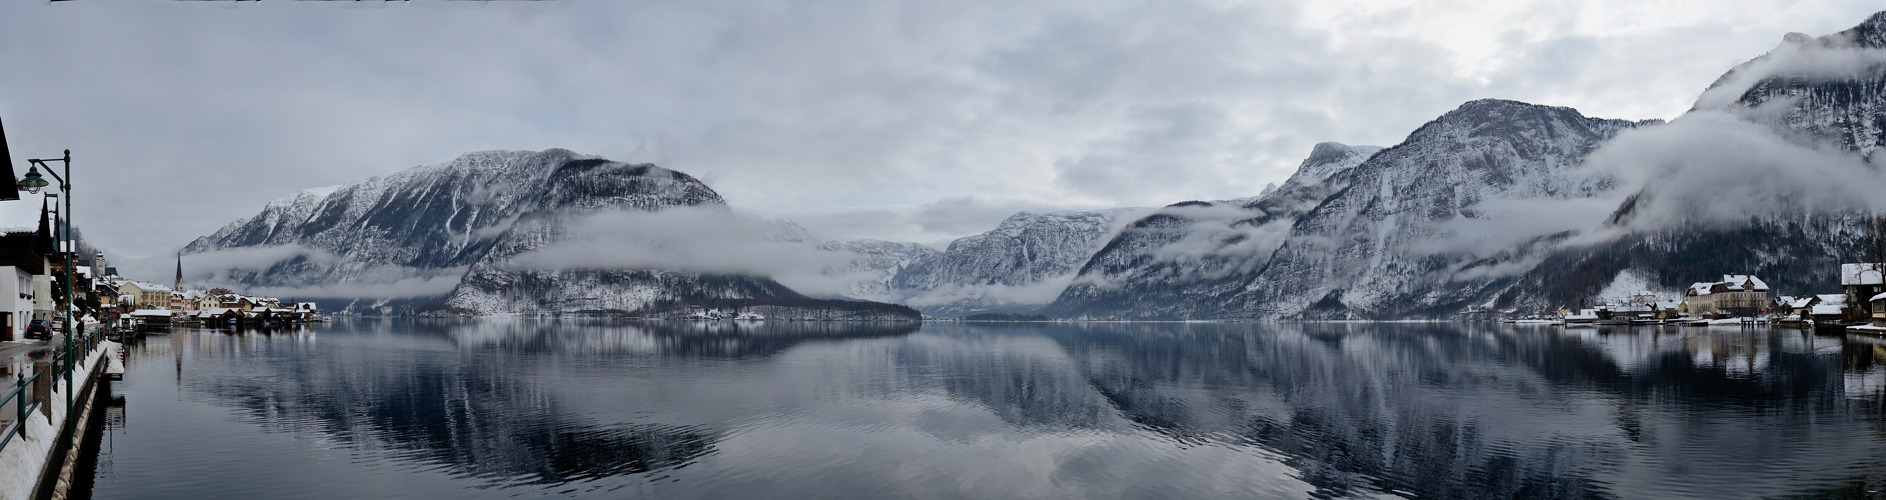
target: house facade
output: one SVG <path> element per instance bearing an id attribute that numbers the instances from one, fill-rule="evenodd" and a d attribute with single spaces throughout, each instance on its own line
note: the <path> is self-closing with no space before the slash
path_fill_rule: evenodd
<path id="1" fill-rule="evenodd" d="M 25 329 L 32 319 L 49 319 L 52 311 L 49 256 L 56 251 L 50 229 L 52 220 L 43 195 L 33 194 L 11 201 L 0 201 L 0 335 L 7 340 L 23 340 Z M 0 188 L 0 193 L 13 190 Z"/>
<path id="2" fill-rule="evenodd" d="M 1844 320 L 1855 322 L 1869 321 L 1880 311 L 1871 298 L 1881 293 L 1886 293 L 1886 284 L 1882 278 L 1882 271 L 1886 271 L 1886 264 L 1878 263 L 1847 263 L 1841 265 L 1841 284 L 1847 308 Z"/>
<path id="3" fill-rule="evenodd" d="M 147 282 L 131 281 L 126 281 L 119 284 L 118 291 L 121 298 L 129 298 L 130 305 L 143 309 L 172 309 L 174 292 L 168 287 Z"/>
<path id="4" fill-rule="evenodd" d="M 1685 311 L 1693 316 L 1704 317 L 1751 317 L 1766 314 L 1770 302 L 1769 289 L 1765 282 L 1752 275 L 1727 274 L 1718 282 L 1695 282 L 1685 292 Z"/>

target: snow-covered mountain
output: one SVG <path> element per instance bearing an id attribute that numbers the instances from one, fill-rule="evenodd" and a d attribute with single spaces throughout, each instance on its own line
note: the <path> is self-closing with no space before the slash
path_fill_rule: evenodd
<path id="1" fill-rule="evenodd" d="M 804 298 L 799 294 L 768 278 L 732 273 L 708 273 L 659 267 L 619 266 L 566 254 L 532 260 L 527 257 L 594 235 L 580 221 L 592 216 L 628 212 L 651 212 L 680 207 L 704 207 L 710 210 L 726 211 L 724 200 L 706 185 L 685 174 L 649 165 L 633 165 L 587 158 L 561 164 L 548 179 L 535 209 L 518 218 L 471 267 L 446 304 L 475 314 L 634 313 L 648 312 L 673 302 L 694 299 Z"/>
<path id="2" fill-rule="evenodd" d="M 469 153 L 445 163 L 423 166 L 338 187 L 304 191 L 266 205 L 258 215 L 236 221 L 182 249 L 192 270 L 207 269 L 213 274 L 192 278 L 254 290 L 291 289 L 310 291 L 302 295 L 373 297 L 447 294 L 464 274 L 518 218 L 541 204 L 540 187 L 561 164 L 588 158 L 559 148 L 540 152 L 500 151 Z"/>
<path id="3" fill-rule="evenodd" d="M 304 297 L 401 298 L 409 304 L 444 299 L 429 310 L 448 313 L 533 315 L 574 313 L 648 315 L 702 302 L 720 308 L 763 307 L 776 314 L 857 319 L 914 318 L 914 311 L 896 306 L 814 300 L 770 278 L 776 268 L 743 266 L 755 256 L 800 255 L 815 276 L 821 266 L 873 260 L 842 248 L 822 249 L 790 221 L 754 221 L 735 215 L 716 192 L 687 174 L 646 164 L 631 165 L 554 149 L 541 152 L 484 152 L 326 190 L 310 190 L 270 204 L 257 216 L 240 220 L 185 248 L 193 267 L 215 270 L 200 280 L 266 293 L 287 293 Z M 852 266 L 890 273 L 864 264 Z"/>
<path id="4" fill-rule="evenodd" d="M 1404 142 L 1383 151 L 1320 145 L 1284 188 L 1245 207 L 1183 202 L 1134 224 L 1096 257 L 1049 311 L 1064 316 L 1147 319 L 1333 317 L 1395 317 L 1463 307 L 1462 302 L 1498 289 L 1542 257 L 1537 256 L 1579 223 L 1572 219 L 1566 227 L 1535 224 L 1537 207 L 1564 208 L 1604 192 L 1614 180 L 1589 176 L 1578 169 L 1585 154 L 1635 123 L 1586 117 L 1571 109 L 1499 100 L 1471 101 L 1414 131 Z"/>
<path id="5" fill-rule="evenodd" d="M 1278 319 L 1436 317 L 1467 311 L 1567 306 L 1607 289 L 1683 284 L 1729 273 L 1756 273 L 1780 290 L 1800 294 L 1832 288 L 1838 262 L 1857 261 L 1867 219 L 1886 210 L 1886 167 L 1886 11 L 1849 30 L 1817 38 L 1791 33 L 1774 51 L 1731 69 L 1700 95 L 1693 110 L 1668 123 L 1590 118 L 1572 109 L 1501 100 L 1472 100 L 1426 124 L 1391 148 L 1319 143 L 1289 180 L 1246 199 L 1178 203 L 1147 213 L 1125 211 L 1016 214 L 988 233 L 958 239 L 942 252 L 912 243 L 819 241 L 788 221 L 755 223 L 731 214 L 717 194 L 686 175 L 648 165 L 626 165 L 564 151 L 472 153 L 447 163 L 286 198 L 189 245 L 185 252 L 215 263 L 213 280 L 254 289 L 360 297 L 449 297 L 454 308 L 490 314 L 572 311 L 636 311 L 688 302 L 720 304 L 761 298 L 781 305 L 830 296 L 899 301 L 937 315 L 1040 310 L 1054 316 L 1119 319 L 1253 318 Z M 623 244 L 649 250 L 624 256 Z"/>
<path id="6" fill-rule="evenodd" d="M 1852 30 L 1816 39 L 1793 33 L 1775 51 L 1732 69 L 1701 96 L 1692 112 L 1667 124 L 1586 118 L 1574 110 L 1499 100 L 1472 101 L 1413 132 L 1405 142 L 1375 154 L 1354 168 L 1325 176 L 1323 193 L 1286 186 L 1252 199 L 1257 204 L 1295 196 L 1305 211 L 1261 210 L 1246 218 L 1225 203 L 1182 202 L 1132 224 L 1093 258 L 1076 281 L 1047 311 L 1060 316 L 1107 318 L 1392 318 L 1442 316 L 1464 311 L 1568 305 L 1618 286 L 1675 286 L 1730 272 L 1757 272 L 1784 290 L 1829 290 L 1838 261 L 1855 261 L 1865 220 L 1886 205 L 1876 186 L 1886 184 L 1874 157 L 1886 142 L 1886 13 L 1877 14 Z"/>
<path id="7" fill-rule="evenodd" d="M 1879 151 L 1886 148 L 1886 12 L 1879 12 L 1850 30 L 1816 38 L 1791 33 L 1772 51 L 1728 71 L 1704 92 L 1692 110 L 1665 126 L 1628 133 L 1593 155 L 1594 167 L 1637 177 L 1630 195 L 1603 224 L 1597 243 L 1567 246 L 1530 272 L 1494 306 L 1532 308 L 1573 302 L 1630 279 L 1680 285 L 1711 274 L 1754 273 L 1764 277 L 1777 291 L 1797 295 L 1838 290 L 1838 264 L 1873 260 L 1861 248 L 1871 232 L 1866 225 L 1886 207 Z"/>
<path id="8" fill-rule="evenodd" d="M 922 244 L 907 242 L 895 242 L 867 239 L 851 241 L 829 241 L 819 243 L 819 248 L 841 253 L 848 256 L 842 263 L 826 267 L 821 274 L 841 280 L 845 285 L 843 296 L 854 299 L 887 302 L 899 302 L 905 295 L 891 283 L 903 271 L 919 263 L 931 261 L 943 256 L 943 252 Z"/>
<path id="9" fill-rule="evenodd" d="M 1622 131 L 1640 124 L 1586 117 L 1572 109 L 1498 100 L 1471 101 L 1416 130 L 1402 143 L 1381 152 L 1344 175 L 1349 185 L 1300 217 L 1265 269 L 1250 283 L 1226 298 L 1227 314 L 1262 317 L 1399 317 L 1457 310 L 1511 282 L 1512 276 L 1532 267 L 1568 233 L 1596 223 L 1608 204 L 1587 200 L 1605 193 L 1616 182 L 1609 177 L 1588 175 L 1579 169 L 1586 155 Z"/>
<path id="10" fill-rule="evenodd" d="M 1193 317 L 1200 302 L 1240 287 L 1250 275 L 1261 269 L 1301 215 L 1317 206 L 1324 199 L 1348 186 L 1347 172 L 1376 154 L 1382 147 L 1319 143 L 1281 188 L 1270 189 L 1256 197 L 1218 202 L 1185 202 L 1169 206 L 1129 224 L 1084 264 L 1078 277 L 1046 311 L 1057 315 L 1113 317 L 1164 318 Z"/>
<path id="11" fill-rule="evenodd" d="M 913 261 L 896 274 L 888 283 L 890 290 L 903 298 L 901 302 L 933 315 L 962 315 L 986 312 L 1008 312 L 1031 310 L 1052 300 L 1090 257 L 1114 233 L 1116 219 L 1135 210 L 1123 208 L 1100 211 L 1067 211 L 1043 213 L 1020 212 L 1009 217 L 991 231 L 954 240 L 944 252 Z"/>

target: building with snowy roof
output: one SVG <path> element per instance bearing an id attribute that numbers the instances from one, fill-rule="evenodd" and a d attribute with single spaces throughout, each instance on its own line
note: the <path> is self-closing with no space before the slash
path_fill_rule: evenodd
<path id="1" fill-rule="evenodd" d="M 1720 281 L 1694 283 L 1685 290 L 1684 310 L 1698 317 L 1751 317 L 1766 314 L 1770 299 L 1768 284 L 1753 275 L 1735 274 L 1725 274 Z"/>
<path id="2" fill-rule="evenodd" d="M 52 222 L 47 200 L 43 194 L 17 193 L 17 188 L 0 188 L 0 194 L 11 194 L 12 201 L 0 201 L 0 333 L 7 340 L 21 340 L 31 319 L 50 319 L 52 308 L 49 258 L 57 250 L 51 232 Z"/>
<path id="3" fill-rule="evenodd" d="M 1886 269 L 1886 264 L 1876 263 L 1844 263 L 1840 267 L 1841 284 L 1848 308 L 1846 320 L 1855 322 L 1871 320 L 1875 312 L 1880 312 L 1869 299 L 1878 294 L 1886 291 L 1882 278 L 1882 271 Z"/>
<path id="4" fill-rule="evenodd" d="M 166 286 L 145 282 L 127 280 L 119 284 L 118 288 L 120 295 L 130 295 L 134 298 L 130 303 L 141 308 L 154 309 L 171 309 L 173 290 Z"/>

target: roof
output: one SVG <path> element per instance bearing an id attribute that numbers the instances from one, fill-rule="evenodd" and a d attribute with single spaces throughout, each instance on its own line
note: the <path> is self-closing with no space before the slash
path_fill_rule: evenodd
<path id="1" fill-rule="evenodd" d="M 1739 289 L 1744 285 L 1750 285 L 1749 289 L 1756 291 L 1766 291 L 1770 288 L 1763 281 L 1753 275 L 1746 275 L 1728 274 L 1723 276 L 1723 282 L 1733 284 Z"/>
<path id="2" fill-rule="evenodd" d="M 1886 265 L 1871 263 L 1847 263 L 1841 265 L 1841 285 L 1877 285 L 1886 280 L 1882 280 L 1881 268 L 1886 268 Z"/>
<path id="3" fill-rule="evenodd" d="M 1785 306 L 1792 309 L 1798 308 L 1802 308 L 1811 306 L 1815 304 L 1819 301 L 1819 297 L 1809 296 L 1810 297 L 1794 298 L 1790 298 L 1791 300 L 1784 301 Z"/>
<path id="4" fill-rule="evenodd" d="M 1833 305 L 1822 303 L 1812 307 L 1811 314 L 1814 315 L 1838 315 L 1843 314 L 1843 307 L 1840 305 Z"/>
<path id="5" fill-rule="evenodd" d="M 1707 295 L 1711 293 L 1711 289 L 1715 283 L 1698 282 L 1693 284 L 1688 288 L 1695 295 Z"/>
<path id="6" fill-rule="evenodd" d="M 23 233 L 34 232 L 38 230 L 41 217 L 41 211 L 45 206 L 45 193 L 28 193 L 22 192 L 19 199 L 15 201 L 0 202 L 0 234 Z"/>
<path id="7" fill-rule="evenodd" d="M 160 285 L 141 281 L 129 281 L 124 284 L 132 285 L 145 292 L 172 292 L 172 290 L 167 286 Z M 124 286 L 122 283 L 120 286 Z"/>
<path id="8" fill-rule="evenodd" d="M 1882 293 L 1875 295 L 1868 300 L 1868 302 L 1872 302 L 1879 301 L 1886 298 L 1886 293 Z"/>
<path id="9" fill-rule="evenodd" d="M 166 309 L 141 309 L 132 312 L 131 316 L 163 316 L 167 317 L 172 315 L 172 312 Z"/>
<path id="10" fill-rule="evenodd" d="M 1843 294 L 1822 294 L 1817 296 L 1824 305 L 1829 304 L 1837 306 L 1844 306 L 1846 301 L 1846 296 Z"/>
<path id="11" fill-rule="evenodd" d="M 5 139 L 4 132 L 0 129 L 0 174 L 4 175 L 6 179 L 18 179 L 13 169 L 13 160 Z M 26 194 L 19 190 L 17 183 L 11 183 L 11 186 L 0 186 L 0 200 L 16 200 Z"/>

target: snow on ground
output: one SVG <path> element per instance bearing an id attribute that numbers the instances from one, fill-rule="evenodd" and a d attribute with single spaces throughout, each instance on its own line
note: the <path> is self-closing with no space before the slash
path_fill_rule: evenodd
<path id="1" fill-rule="evenodd" d="M 28 414 L 25 438 L 17 436 L 0 451 L 0 498 L 13 499 L 30 497 L 44 468 L 57 433 L 58 426 L 63 424 L 66 410 L 64 406 L 65 391 L 61 389 L 62 384 L 55 384 L 52 392 L 45 401 L 51 415 L 50 419 L 37 410 Z M 100 347 L 89 354 L 74 374 L 73 383 L 75 387 L 83 387 L 94 366 L 103 359 L 117 359 L 120 345 L 110 341 L 102 341 Z"/>
<path id="2" fill-rule="evenodd" d="M 1609 303 L 1624 303 L 1629 302 L 1633 295 L 1642 291 L 1656 291 L 1659 287 L 1640 272 L 1633 269 L 1627 269 L 1618 273 L 1612 282 L 1598 293 L 1598 301 Z"/>

